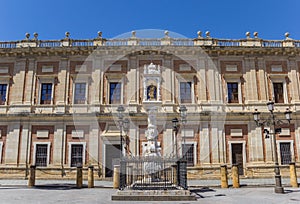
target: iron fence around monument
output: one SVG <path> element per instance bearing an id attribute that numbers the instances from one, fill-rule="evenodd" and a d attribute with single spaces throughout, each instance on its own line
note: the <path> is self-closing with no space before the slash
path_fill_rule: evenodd
<path id="1" fill-rule="evenodd" d="M 129 158 L 122 158 L 120 162 L 120 178 L 119 189 L 122 190 L 128 189 L 135 190 L 166 190 L 187 189 L 187 164 L 186 160 L 182 159 L 171 158 L 153 157 L 131 157 Z"/>

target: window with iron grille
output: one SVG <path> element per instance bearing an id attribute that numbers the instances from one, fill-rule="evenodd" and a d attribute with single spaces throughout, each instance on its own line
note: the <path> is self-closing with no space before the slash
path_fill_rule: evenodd
<path id="1" fill-rule="evenodd" d="M 83 164 L 83 145 L 79 144 L 72 144 L 71 147 L 71 167 L 73 167 L 82 166 Z"/>
<path id="2" fill-rule="evenodd" d="M 35 165 L 38 167 L 46 167 L 47 165 L 47 159 L 48 149 L 48 145 L 46 144 L 37 144 L 36 147 L 36 152 Z"/>
<path id="3" fill-rule="evenodd" d="M 237 103 L 239 102 L 238 97 L 238 83 L 234 83 L 230 82 L 231 83 L 227 83 L 227 89 L 228 97 L 227 95 L 228 101 L 228 103 Z"/>
<path id="4" fill-rule="evenodd" d="M 75 89 L 74 104 L 85 104 L 86 100 L 86 83 L 75 83 Z"/>
<path id="5" fill-rule="evenodd" d="M 7 85 L 8 84 L 0 84 L 0 105 L 5 105 L 6 99 Z"/>
<path id="6" fill-rule="evenodd" d="M 109 103 L 112 104 L 120 104 L 121 102 L 121 83 L 116 82 L 112 82 L 110 83 L 109 98 Z"/>
<path id="7" fill-rule="evenodd" d="M 292 163 L 291 162 L 291 155 L 290 142 L 282 142 L 281 144 L 280 142 L 280 147 L 281 163 L 283 165 Z"/>
<path id="8" fill-rule="evenodd" d="M 192 83 L 190 82 L 180 82 L 180 99 L 181 103 L 191 103 L 192 101 L 192 91 L 191 86 L 192 88 Z"/>
<path id="9" fill-rule="evenodd" d="M 283 85 L 283 83 L 273 83 L 274 95 L 274 102 L 277 103 L 284 103 Z"/>
<path id="10" fill-rule="evenodd" d="M 51 104 L 52 92 L 52 83 L 42 83 L 41 86 L 41 93 L 40 104 Z"/>
<path id="11" fill-rule="evenodd" d="M 183 158 L 187 160 L 187 165 L 190 166 L 194 166 L 194 144 L 186 144 L 184 145 L 183 143 L 182 148 L 183 153 L 182 151 Z"/>

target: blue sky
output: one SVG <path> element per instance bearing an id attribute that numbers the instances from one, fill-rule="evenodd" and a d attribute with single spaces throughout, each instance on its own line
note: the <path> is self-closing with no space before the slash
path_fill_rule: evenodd
<path id="1" fill-rule="evenodd" d="M 139 0 L 109 0 L 105 1 L 97 0 L 87 0 L 83 1 L 75 0 L 70 1 L 56 0 L 52 0 L 48 1 L 44 0 L 0 0 L 0 41 L 17 40 L 25 39 L 25 33 L 28 32 L 33 36 L 34 31 L 39 34 L 39 39 L 63 39 L 65 31 L 71 32 L 71 38 L 82 39 L 93 38 L 97 36 L 97 31 L 102 31 L 105 38 L 112 38 L 119 35 L 133 30 L 148 29 L 154 29 L 167 30 L 175 32 L 190 38 L 197 37 L 196 31 L 200 30 L 204 32 L 209 30 L 212 37 L 236 39 L 245 38 L 245 32 L 250 31 L 252 36 L 254 30 L 258 32 L 260 37 L 264 39 L 283 39 L 286 31 L 290 32 L 290 37 L 296 39 L 300 39 L 300 11 L 300 0 L 253 0 L 249 1 L 245 0 L 187 0 L 183 1 L 179 0 L 153 0 L 149 1 Z"/>

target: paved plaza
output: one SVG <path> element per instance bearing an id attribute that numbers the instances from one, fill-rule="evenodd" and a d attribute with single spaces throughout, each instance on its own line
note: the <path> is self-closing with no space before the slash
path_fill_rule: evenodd
<path id="1" fill-rule="evenodd" d="M 46 203 L 62 203 L 66 204 L 73 203 L 78 203 L 82 204 L 87 203 L 134 203 L 139 203 L 139 201 L 111 201 L 111 195 L 117 191 L 110 188 L 78 189 L 65 185 L 66 186 L 46 187 L 41 186 L 33 188 L 21 187 L 0 187 L 0 195 L 1 199 L 0 202 L 4 204 L 12 204 L 29 203 L 33 204 Z M 180 203 L 184 204 L 189 203 L 220 203 L 224 204 L 239 203 L 247 204 L 258 203 L 285 203 L 283 204 L 292 203 L 300 203 L 300 188 L 295 189 L 289 188 L 285 189 L 286 194 L 276 194 L 273 192 L 274 188 L 243 188 L 235 189 L 231 188 L 227 189 L 213 188 L 200 188 L 191 190 L 197 197 L 197 201 L 180 201 L 176 202 L 146 201 L 142 203 Z"/>
<path id="2" fill-rule="evenodd" d="M 69 180 L 36 180 L 36 187 L 32 188 L 27 188 L 27 180 L 0 180 L 0 203 L 7 204 L 32 203 L 30 204 L 49 203 L 81 203 L 79 204 L 88 203 L 140 203 L 139 201 L 133 202 L 135 201 L 111 201 L 111 195 L 117 192 L 112 187 L 112 181 L 95 181 L 95 188 L 91 189 L 86 188 L 78 189 L 75 186 L 75 181 Z M 146 204 L 151 203 L 179 203 L 183 204 L 192 203 L 220 203 L 224 204 L 239 203 L 248 204 L 257 203 L 296 203 L 300 203 L 300 188 L 292 188 L 288 186 L 288 179 L 283 179 L 283 184 L 285 184 L 285 194 L 275 194 L 272 186 L 273 179 L 242 179 L 241 181 L 242 187 L 238 189 L 231 188 L 225 189 L 218 188 L 219 182 L 218 180 L 207 180 L 203 181 L 197 180 L 189 180 L 190 190 L 197 197 L 197 201 L 182 201 L 174 202 L 148 201 L 142 202 Z M 86 187 L 87 182 L 84 182 L 84 187 Z M 211 183 L 208 188 L 207 183 Z"/>

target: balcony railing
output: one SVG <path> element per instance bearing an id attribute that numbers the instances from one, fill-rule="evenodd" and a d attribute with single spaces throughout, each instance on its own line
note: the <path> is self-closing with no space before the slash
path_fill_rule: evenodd
<path id="1" fill-rule="evenodd" d="M 29 39 L 18 41 L 0 42 L 0 49 L 10 49 L 28 47 L 52 48 L 63 47 L 91 47 L 104 46 L 109 47 L 122 46 L 126 47 L 127 46 L 196 46 L 227 47 L 253 47 L 274 48 L 291 47 L 300 48 L 300 40 L 294 40 L 287 38 L 284 40 L 265 40 L 257 38 L 235 39 L 219 39 L 207 37 L 199 37 L 195 39 L 183 38 L 172 38 L 168 36 L 163 37 L 165 38 L 157 38 L 153 39 L 149 38 L 142 38 L 132 37 L 121 39 L 105 39 L 100 37 L 93 39 L 73 39 L 67 38 L 59 40 L 47 40 Z"/>

